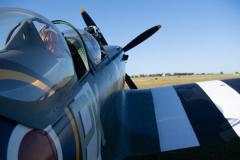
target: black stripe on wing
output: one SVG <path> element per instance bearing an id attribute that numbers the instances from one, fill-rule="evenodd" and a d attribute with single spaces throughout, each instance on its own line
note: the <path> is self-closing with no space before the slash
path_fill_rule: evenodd
<path id="1" fill-rule="evenodd" d="M 238 139 L 237 135 L 229 123 L 224 117 L 223 115 L 207 95 L 197 84 L 191 84 L 187 85 L 175 86 L 177 93 L 180 98 L 184 108 L 186 112 L 197 137 L 199 141 L 200 145 L 216 144 L 224 142 L 227 142 Z"/>
<path id="2" fill-rule="evenodd" d="M 130 155 L 143 155 L 160 152 L 159 138 L 156 119 L 152 94 L 150 90 L 129 90 L 131 91 L 126 91 L 122 94 L 112 97 L 114 99 L 108 100 L 109 104 L 106 104 L 104 112 L 101 116 L 102 123 L 107 145 L 104 146 L 102 150 L 102 159 L 121 159 Z"/>
<path id="3" fill-rule="evenodd" d="M 154 159 L 161 160 L 239 160 L 240 158 L 240 142 L 239 140 L 237 141 L 221 144 L 212 145 L 195 147 L 191 148 L 187 148 L 173 151 L 166 152 L 162 152 L 157 154 L 146 155 L 132 156 L 127 157 L 125 160 L 156 160 Z"/>
<path id="4" fill-rule="evenodd" d="M 240 94 L 240 78 L 238 78 L 234 79 L 222 80 L 222 81 L 228 85 Z"/>

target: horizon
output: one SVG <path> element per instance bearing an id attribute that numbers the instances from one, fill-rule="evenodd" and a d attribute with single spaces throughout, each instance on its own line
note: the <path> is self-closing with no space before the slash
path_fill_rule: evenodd
<path id="1" fill-rule="evenodd" d="M 228 73 L 222 72 L 216 73 L 218 72 L 200 72 L 202 73 L 194 72 L 171 72 L 171 73 L 169 72 L 155 73 L 139 74 L 130 74 L 130 76 L 142 76 L 140 75 L 149 76 L 155 76 L 159 75 L 163 76 L 163 75 L 167 76 L 165 75 L 170 74 L 170 76 L 186 76 L 191 75 L 189 76 L 194 75 L 222 75 L 220 74 L 225 75 L 226 75 L 230 74 L 228 75 L 240 74 L 240 72 L 236 72 L 238 71 L 234 72 L 230 72 Z M 182 74 L 183 75 L 178 75 L 178 74 Z"/>
<path id="2" fill-rule="evenodd" d="M 102 2 L 90 0 L 86 1 L 84 0 L 78 1 L 76 0 L 62 1 L 63 2 L 42 0 L 37 3 L 30 0 L 1 0 L 0 7 L 14 7 L 28 9 L 38 13 L 51 20 L 56 19 L 65 19 L 79 28 L 86 27 L 80 15 L 80 8 L 84 8 L 91 16 L 98 25 L 107 41 L 111 44 L 116 44 L 123 46 L 129 42 L 139 34 L 151 27 L 157 24 L 161 24 L 162 28 L 157 33 L 147 40 L 127 53 L 130 57 L 126 69 L 129 75 L 136 74 L 172 73 L 177 72 L 218 73 L 222 72 L 227 73 L 232 73 L 239 72 L 240 66 L 239 60 L 240 58 L 240 48 L 239 44 L 240 40 L 240 1 L 236 0 L 214 0 L 210 1 L 206 0 L 198 1 L 185 0 L 157 1 L 151 0 L 138 2 L 134 0 L 130 2 L 125 0 L 119 2 L 105 1 L 103 6 Z"/>

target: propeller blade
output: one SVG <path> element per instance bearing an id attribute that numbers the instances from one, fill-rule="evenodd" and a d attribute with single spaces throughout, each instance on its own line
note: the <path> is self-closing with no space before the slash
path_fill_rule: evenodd
<path id="1" fill-rule="evenodd" d="M 87 12 L 82 8 L 81 7 L 80 12 L 84 20 L 84 22 L 85 22 L 87 26 L 96 26 L 95 22 L 94 22 Z"/>
<path id="2" fill-rule="evenodd" d="M 99 33 L 100 37 L 100 42 L 101 40 L 102 45 L 108 45 L 108 44 L 103 35 L 101 34 L 103 33 Z"/>
<path id="3" fill-rule="evenodd" d="M 84 21 L 88 27 L 91 26 L 96 26 L 97 28 L 97 25 L 95 23 L 86 11 L 82 8 L 81 7 L 80 12 L 82 16 Z M 101 32 L 99 33 L 100 37 L 99 40 L 101 41 L 102 45 L 108 45 L 107 42 Z"/>
<path id="4" fill-rule="evenodd" d="M 137 86 L 136 85 L 128 74 L 125 74 L 125 80 L 130 89 L 137 89 Z"/>
<path id="5" fill-rule="evenodd" d="M 159 25 L 157 25 L 147 30 L 138 36 L 129 43 L 124 47 L 123 48 L 122 50 L 125 52 L 126 52 L 139 44 L 151 36 L 161 28 L 161 26 Z"/>

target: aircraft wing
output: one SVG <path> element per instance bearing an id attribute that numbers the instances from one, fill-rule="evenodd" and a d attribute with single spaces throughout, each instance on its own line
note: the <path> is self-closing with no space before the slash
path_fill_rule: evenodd
<path id="1" fill-rule="evenodd" d="M 226 157 L 231 159 L 239 154 L 240 148 L 239 138 L 240 134 L 240 79 L 222 80 L 218 80 L 182 85 L 140 90 L 126 90 L 115 95 L 108 103 L 107 108 L 105 113 L 101 115 L 106 142 L 107 144 L 104 149 L 103 158 L 110 159 L 136 158 L 137 159 L 157 158 L 166 159 L 213 159 Z"/>

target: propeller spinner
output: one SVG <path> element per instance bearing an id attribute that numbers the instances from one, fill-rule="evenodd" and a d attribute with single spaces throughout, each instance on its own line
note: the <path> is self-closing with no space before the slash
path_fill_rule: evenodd
<path id="1" fill-rule="evenodd" d="M 99 28 L 97 26 L 90 16 L 89 15 L 85 10 L 81 8 L 80 11 L 81 14 L 85 23 L 86 23 L 87 27 L 95 27 Z M 100 42 L 103 44 L 101 45 L 108 45 L 108 44 L 104 37 L 98 28 L 98 35 L 100 36 L 98 37 Z"/>

